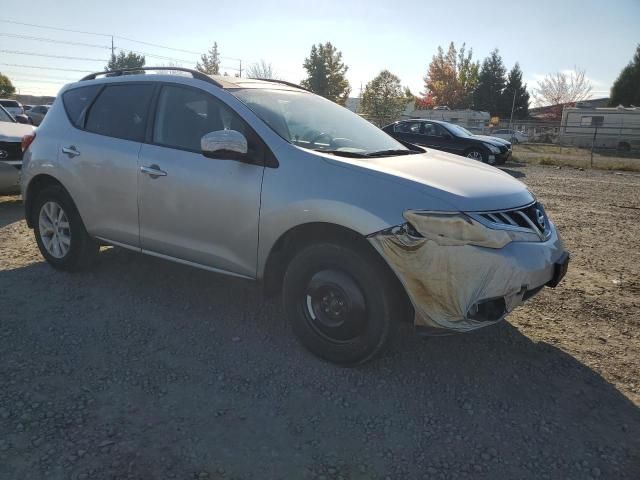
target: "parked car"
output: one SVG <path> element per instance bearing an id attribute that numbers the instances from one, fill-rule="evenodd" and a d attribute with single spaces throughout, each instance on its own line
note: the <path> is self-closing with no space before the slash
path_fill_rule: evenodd
<path id="1" fill-rule="evenodd" d="M 510 144 L 506 144 L 501 140 L 493 139 L 489 137 L 474 135 L 462 127 L 446 122 L 434 120 L 411 119 L 398 121 L 383 128 L 384 131 L 398 140 L 463 156 L 489 164 L 503 164 L 511 158 L 512 152 Z"/>
<path id="2" fill-rule="evenodd" d="M 50 107 L 46 105 L 39 105 L 31 108 L 27 113 L 29 119 L 32 124 L 37 126 L 41 123 L 44 118 Z"/>
<path id="3" fill-rule="evenodd" d="M 10 99 L 0 99 L 0 106 L 4 107 L 12 116 L 21 115 L 25 113 L 22 105 L 18 101 Z"/>
<path id="4" fill-rule="evenodd" d="M 528 135 L 527 133 L 511 129 L 499 129 L 490 133 L 491 137 L 496 137 L 510 141 L 513 144 L 524 143 L 529 141 Z"/>
<path id="5" fill-rule="evenodd" d="M 22 158 L 21 141 L 24 135 L 32 134 L 34 128 L 31 126 L 18 124 L 5 108 L 0 105 L 0 195 L 14 194 L 19 193 L 20 189 L 19 177 L 22 164 Z"/>
<path id="6" fill-rule="evenodd" d="M 402 144 L 356 114 L 302 88 L 282 81 L 207 76 L 199 72 L 171 67 L 191 74 L 124 75 L 127 71 L 93 74 L 65 87 L 37 131 L 26 139 L 22 187 L 26 219 L 44 258 L 56 269 L 72 271 L 88 267 L 98 254 L 100 244 L 114 245 L 203 269 L 262 282 L 266 294 L 281 292 L 285 312 L 297 337 L 311 352 L 334 363 L 350 365 L 367 361 L 385 348 L 398 321 L 411 317 L 418 328 L 434 333 L 465 332 L 493 324 L 545 286 L 556 286 L 566 271 L 569 256 L 542 205 L 524 184 L 498 169 L 442 152 Z"/>

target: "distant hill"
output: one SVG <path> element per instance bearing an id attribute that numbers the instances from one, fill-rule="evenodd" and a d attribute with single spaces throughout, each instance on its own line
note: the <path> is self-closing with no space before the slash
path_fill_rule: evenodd
<path id="1" fill-rule="evenodd" d="M 24 105 L 45 105 L 53 102 L 56 97 L 48 96 L 44 96 L 22 95 L 16 95 L 15 97 L 17 101 Z"/>

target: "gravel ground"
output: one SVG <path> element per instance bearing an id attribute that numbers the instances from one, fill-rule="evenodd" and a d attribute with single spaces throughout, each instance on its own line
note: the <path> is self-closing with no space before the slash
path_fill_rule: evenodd
<path id="1" fill-rule="evenodd" d="M 277 301 L 262 302 L 255 285 L 116 249 L 105 249 L 93 271 L 74 275 L 55 272 L 41 260 L 31 233 L 21 219 L 22 207 L 17 197 L 0 198 L 0 479 L 348 479 L 392 478 L 640 479 L 640 176 L 538 167 L 508 166 L 509 171 L 532 187 L 557 223 L 573 256 L 570 272 L 558 290 L 547 289 L 500 324 L 472 334 L 428 339 L 415 336 L 410 325 L 403 325 L 388 355 L 356 369 L 342 369 L 318 360 L 299 347 L 289 331 Z"/>

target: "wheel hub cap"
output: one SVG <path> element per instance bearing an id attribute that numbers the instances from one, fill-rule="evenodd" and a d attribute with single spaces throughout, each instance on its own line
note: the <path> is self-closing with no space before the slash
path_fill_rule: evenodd
<path id="1" fill-rule="evenodd" d="M 362 334 L 366 325 L 366 306 L 364 297 L 359 287 L 353 279 L 345 273 L 333 270 L 323 270 L 313 275 L 307 288 L 304 310 L 307 320 L 317 333 L 334 342 L 343 342 L 351 340 Z"/>

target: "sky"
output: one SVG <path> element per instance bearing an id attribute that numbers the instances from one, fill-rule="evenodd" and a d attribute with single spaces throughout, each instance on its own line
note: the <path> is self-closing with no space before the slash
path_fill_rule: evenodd
<path id="1" fill-rule="evenodd" d="M 353 96 L 358 96 L 362 87 L 383 69 L 388 69 L 417 95 L 424 90 L 423 77 L 438 46 L 446 48 L 451 40 L 458 46 L 465 42 L 473 51 L 474 58 L 481 60 L 497 47 L 508 69 L 519 62 L 530 89 L 548 73 L 571 70 L 576 66 L 585 70 L 593 85 L 592 98 L 607 96 L 611 85 L 623 67 L 629 62 L 640 39 L 640 0 L 555 1 L 518 2 L 459 0 L 452 2 L 377 2 L 356 0 L 294 1 L 245 0 L 238 2 L 207 0 L 140 0 L 97 2 L 82 0 L 28 0 L 28 15 L 16 14 L 25 11 L 24 0 L 2 0 L 5 7 L 0 14 L 0 72 L 10 77 L 21 94 L 54 95 L 61 86 L 82 77 L 83 72 L 101 71 L 109 58 L 112 34 L 116 48 L 147 53 L 147 65 L 175 63 L 192 68 L 202 53 L 217 41 L 222 57 L 222 70 L 234 75 L 240 67 L 265 59 L 281 78 L 297 83 L 304 77 L 303 62 L 313 43 L 330 41 L 342 52 Z M 79 33 L 15 24 L 19 22 L 86 32 Z"/>

